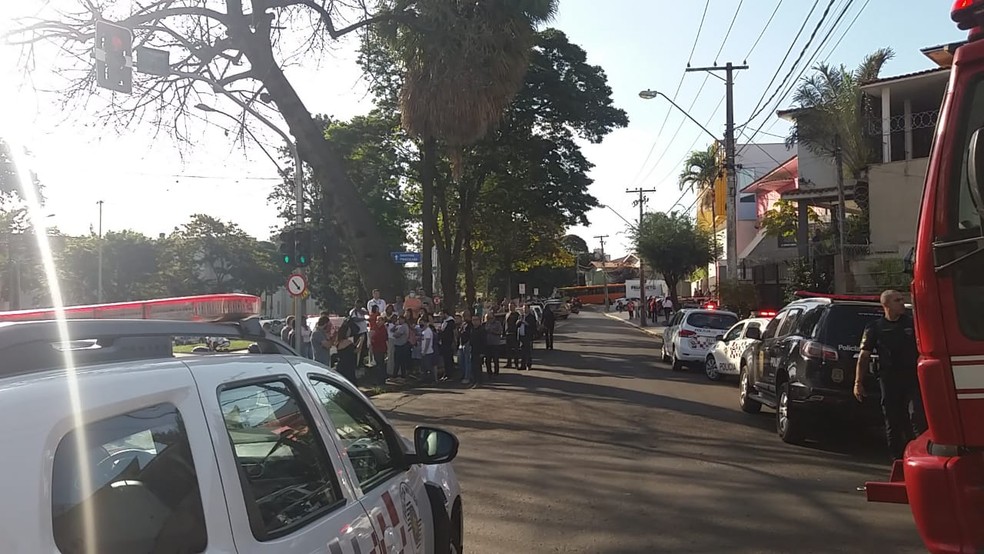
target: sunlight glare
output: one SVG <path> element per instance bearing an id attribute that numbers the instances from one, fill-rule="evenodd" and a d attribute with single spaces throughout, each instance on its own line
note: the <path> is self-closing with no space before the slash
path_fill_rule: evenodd
<path id="1" fill-rule="evenodd" d="M 45 215 L 36 189 L 33 184 L 33 179 L 23 145 L 15 134 L 9 132 L 4 136 L 21 188 L 21 194 L 27 207 L 30 221 L 35 233 L 44 271 L 47 281 L 61 341 L 66 344 L 72 339 L 68 332 L 60 286 L 46 230 Z M 77 458 L 79 462 L 80 484 L 83 499 L 87 499 L 93 492 L 89 457 L 86 449 L 87 437 L 84 419 L 82 415 L 82 401 L 78 386 L 77 375 L 71 348 L 61 349 L 67 374 L 67 382 L 76 436 Z M 95 516 L 91 503 L 84 502 L 82 517 L 87 554 L 95 554 L 96 537 Z"/>

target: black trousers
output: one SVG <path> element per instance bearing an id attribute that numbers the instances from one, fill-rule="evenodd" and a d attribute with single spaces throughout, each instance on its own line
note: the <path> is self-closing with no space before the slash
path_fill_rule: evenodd
<path id="1" fill-rule="evenodd" d="M 411 345 L 408 342 L 407 344 L 395 346 L 394 351 L 395 362 L 394 369 L 394 376 L 406 377 L 411 367 L 412 357 Z"/>
<path id="2" fill-rule="evenodd" d="M 506 336 L 506 366 L 509 367 L 513 366 L 518 368 L 520 361 L 520 347 L 518 338 Z"/>
<path id="3" fill-rule="evenodd" d="M 881 406 L 884 419 L 887 441 L 893 460 L 902 459 L 907 443 L 927 429 L 926 419 L 917 377 L 915 370 L 894 373 L 883 368 L 879 376 L 879 382 L 881 393 Z"/>
<path id="4" fill-rule="evenodd" d="M 490 374 L 499 374 L 500 357 L 502 348 L 500 345 L 487 345 L 485 349 L 484 360 L 486 372 Z M 493 365 L 494 367 L 494 373 L 493 370 Z"/>
<path id="5" fill-rule="evenodd" d="M 553 350 L 554 338 L 554 332 L 555 330 L 553 326 L 544 326 L 543 331 L 543 335 L 545 342 L 545 348 L 548 350 Z"/>

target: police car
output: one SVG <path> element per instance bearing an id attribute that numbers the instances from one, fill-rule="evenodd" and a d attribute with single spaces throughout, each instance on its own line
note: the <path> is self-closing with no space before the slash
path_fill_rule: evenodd
<path id="1" fill-rule="evenodd" d="M 0 483 L 6 499 L 0 523 L 0 551 L 7 553 L 273 553 L 445 553 L 462 551 L 463 513 L 459 485 L 450 463 L 457 455 L 458 441 L 449 431 L 417 426 L 412 442 L 402 437 L 358 389 L 332 370 L 295 354 L 285 343 L 263 331 L 259 320 L 238 312 L 226 323 L 132 319 L 73 319 L 88 316 L 146 317 L 164 313 L 202 321 L 234 303 L 259 308 L 259 298 L 243 295 L 215 295 L 172 302 L 149 301 L 130 312 L 89 307 L 69 310 L 66 319 L 44 321 L 27 312 L 1 314 L 0 326 L 0 417 L 6 424 L 0 447 L 5 454 Z M 254 342 L 247 354 L 174 354 L 174 336 L 224 337 Z"/>
<path id="2" fill-rule="evenodd" d="M 725 333 L 719 336 L 717 341 L 705 358 L 704 368 L 706 376 L 713 381 L 717 381 L 726 375 L 738 375 L 742 357 L 750 346 L 760 340 L 762 332 L 768 324 L 770 318 L 750 318 L 738 322 Z"/>
<path id="3" fill-rule="evenodd" d="M 663 362 L 671 362 L 673 371 L 681 371 L 686 364 L 703 364 L 708 353 L 717 341 L 716 337 L 739 321 L 737 315 L 728 311 L 713 309 L 680 309 L 672 318 L 663 333 L 662 358 Z"/>

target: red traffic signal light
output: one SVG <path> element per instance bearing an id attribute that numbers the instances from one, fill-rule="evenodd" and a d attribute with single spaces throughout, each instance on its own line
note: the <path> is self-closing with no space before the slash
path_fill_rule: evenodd
<path id="1" fill-rule="evenodd" d="M 132 45 L 133 39 L 132 32 L 125 27 L 102 21 L 97 21 L 95 27 L 95 37 L 94 56 L 96 60 L 96 81 L 98 86 L 119 92 L 130 93 L 132 89 L 132 76 L 133 58 Z"/>

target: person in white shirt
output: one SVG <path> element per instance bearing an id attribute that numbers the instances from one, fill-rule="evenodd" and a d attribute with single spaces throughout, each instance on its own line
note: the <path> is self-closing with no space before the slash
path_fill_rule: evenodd
<path id="1" fill-rule="evenodd" d="M 435 332 L 431 322 L 423 317 L 419 321 L 422 328 L 420 342 L 421 364 L 421 376 L 424 382 L 434 382 L 434 368 L 436 359 L 435 344 Z"/>
<path id="2" fill-rule="evenodd" d="M 368 349 L 366 345 L 368 341 L 368 312 L 357 302 L 353 308 L 349 313 L 350 317 L 355 324 L 358 330 L 358 335 L 354 339 L 361 339 L 361 345 L 356 354 L 356 367 L 362 365 L 365 360 Z"/>
<path id="3" fill-rule="evenodd" d="M 366 310 L 367 308 L 367 313 L 372 313 L 372 307 L 377 305 L 378 313 L 384 315 L 387 304 L 385 300 L 380 297 L 380 293 L 379 289 L 374 289 L 372 292 L 372 297 L 367 303 Z"/>

